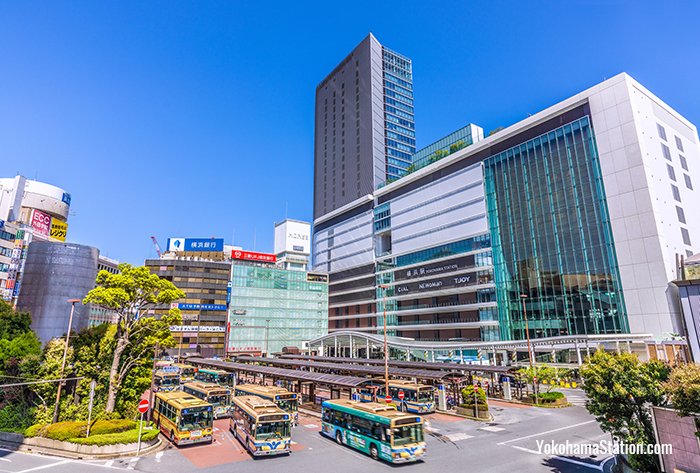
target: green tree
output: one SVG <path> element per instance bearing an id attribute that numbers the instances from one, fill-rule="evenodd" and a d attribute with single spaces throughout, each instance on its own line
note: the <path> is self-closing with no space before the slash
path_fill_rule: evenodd
<path id="1" fill-rule="evenodd" d="M 487 136 L 489 136 L 489 137 L 505 129 L 503 126 L 500 126 L 490 131 Z"/>
<path id="2" fill-rule="evenodd" d="M 406 169 L 406 173 L 409 174 L 415 172 L 416 168 L 415 164 L 410 164 Z"/>
<path id="3" fill-rule="evenodd" d="M 662 406 L 666 403 L 662 383 L 668 379 L 670 368 L 664 363 L 654 360 L 645 363 L 640 361 L 635 355 L 627 353 L 617 354 L 598 350 L 581 368 L 580 372 L 584 382 L 583 387 L 589 399 L 586 403 L 587 410 L 594 415 L 604 431 L 610 433 L 620 441 L 627 444 L 651 444 L 655 442 L 654 430 L 647 404 Z M 641 471 L 659 471 L 659 466 L 656 455 L 630 455 L 629 460 L 633 467 Z"/>
<path id="4" fill-rule="evenodd" d="M 124 263 L 119 265 L 120 274 L 112 274 L 104 270 L 99 272 L 96 279 L 97 287 L 90 291 L 82 303 L 94 304 L 115 312 L 117 317 L 110 368 L 105 412 L 111 414 L 115 409 L 118 393 L 129 371 L 143 363 L 143 358 L 149 358 L 156 341 L 160 341 L 167 330 L 167 335 L 163 341 L 171 346 L 175 343 L 166 327 L 181 320 L 179 309 L 171 309 L 168 315 L 158 320 L 148 314 L 148 310 L 158 305 L 166 305 L 178 299 L 184 298 L 185 294 L 172 283 L 153 274 L 145 267 L 136 267 Z"/>
<path id="5" fill-rule="evenodd" d="M 700 365 L 692 363 L 677 366 L 673 369 L 668 380 L 664 385 L 664 389 L 672 406 L 679 411 L 679 416 L 692 416 L 696 418 L 695 422 L 698 427 L 696 434 L 700 437 L 700 420 L 697 416 L 700 412 Z"/>
<path id="6" fill-rule="evenodd" d="M 570 375 L 570 371 L 567 369 L 556 368 L 545 364 L 522 368 L 518 372 L 525 381 L 534 385 L 535 378 L 537 378 L 538 391 L 541 384 L 546 384 L 548 393 L 561 380 L 567 379 Z"/>

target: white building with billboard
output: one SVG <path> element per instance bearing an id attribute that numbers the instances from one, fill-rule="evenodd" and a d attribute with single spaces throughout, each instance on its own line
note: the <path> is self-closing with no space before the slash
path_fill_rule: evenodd
<path id="1" fill-rule="evenodd" d="M 286 219 L 283 221 L 275 224 L 274 245 L 274 252 L 277 257 L 278 265 L 286 269 L 303 271 L 308 270 L 310 254 L 310 238 L 311 232 L 310 223 L 291 219 Z"/>

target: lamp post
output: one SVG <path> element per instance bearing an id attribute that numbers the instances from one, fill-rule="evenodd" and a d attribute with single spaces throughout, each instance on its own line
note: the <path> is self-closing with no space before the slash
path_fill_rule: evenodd
<path id="1" fill-rule="evenodd" d="M 269 357 L 269 327 L 270 319 L 266 319 L 265 332 L 265 357 Z"/>
<path id="2" fill-rule="evenodd" d="M 386 302 L 386 292 L 389 286 L 387 285 L 380 285 L 379 287 L 383 290 L 382 294 L 383 298 L 383 325 L 384 347 L 384 357 L 385 379 L 385 396 L 389 396 L 388 364 L 388 360 L 389 356 L 388 350 L 387 327 Z"/>
<path id="3" fill-rule="evenodd" d="M 70 299 L 66 301 L 71 303 L 71 307 L 68 326 L 68 330 L 66 334 L 66 338 L 63 356 L 60 373 L 60 380 L 57 387 L 57 392 L 53 415 L 52 423 L 58 423 L 59 405 L 62 386 L 64 382 L 63 380 L 68 348 L 69 344 L 69 340 L 74 312 L 75 304 L 82 301 L 79 299 Z"/>
<path id="4" fill-rule="evenodd" d="M 533 365 L 533 358 L 532 354 L 530 337 L 529 333 L 529 329 L 527 313 L 525 301 L 528 297 L 528 294 L 520 294 L 520 298 L 522 299 L 523 312 L 524 316 L 526 336 L 529 362 L 531 369 Z"/>

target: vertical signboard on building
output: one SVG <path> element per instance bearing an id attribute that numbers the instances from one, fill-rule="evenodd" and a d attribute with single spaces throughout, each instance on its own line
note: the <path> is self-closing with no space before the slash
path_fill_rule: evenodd
<path id="1" fill-rule="evenodd" d="M 31 221 L 30 226 L 34 229 L 34 233 L 48 237 L 50 236 L 51 228 L 52 217 L 46 213 L 36 209 L 32 211 Z"/>
<path id="2" fill-rule="evenodd" d="M 51 237 L 60 241 L 66 241 L 67 234 L 67 230 L 68 226 L 67 223 L 61 221 L 54 218 L 51 223 L 50 235 Z"/>

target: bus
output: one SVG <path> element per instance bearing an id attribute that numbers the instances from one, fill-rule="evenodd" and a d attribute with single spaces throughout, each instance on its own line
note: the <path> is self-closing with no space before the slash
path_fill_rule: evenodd
<path id="1" fill-rule="evenodd" d="M 198 443 L 211 443 L 213 427 L 213 406 L 206 402 L 190 394 L 180 391 L 156 393 L 152 414 L 152 419 L 161 432 L 176 446 Z"/>
<path id="2" fill-rule="evenodd" d="M 193 381 L 195 377 L 196 369 L 194 366 L 186 364 L 180 363 L 176 363 L 172 366 L 176 367 L 180 376 L 181 382 L 186 382 Z"/>
<path id="3" fill-rule="evenodd" d="M 231 397 L 231 390 L 227 388 L 214 383 L 210 383 L 194 381 L 183 384 L 183 392 L 191 394 L 207 402 L 213 406 L 215 419 L 221 418 L 229 416 L 229 409 Z"/>
<path id="4" fill-rule="evenodd" d="M 167 371 L 157 371 L 154 375 L 154 392 L 168 391 L 172 391 L 179 390 L 180 386 L 180 378 L 177 372 Z"/>
<path id="5" fill-rule="evenodd" d="M 199 368 L 195 374 L 194 379 L 198 381 L 202 381 L 206 382 L 215 383 L 225 386 L 233 386 L 233 374 L 226 371 L 208 368 Z"/>
<path id="6" fill-rule="evenodd" d="M 398 380 L 389 380 L 389 393 L 392 398 L 392 404 L 396 405 L 397 409 L 404 412 L 409 412 L 423 414 L 435 412 L 436 408 L 435 395 L 435 389 L 433 386 L 414 383 L 408 381 Z M 377 399 L 383 400 L 386 395 L 384 382 L 382 381 L 377 388 Z M 404 394 L 404 400 L 398 397 L 401 390 Z"/>
<path id="7" fill-rule="evenodd" d="M 346 445 L 370 455 L 374 459 L 379 459 L 394 463 L 403 463 L 421 460 L 425 456 L 426 448 L 423 432 L 423 422 L 421 417 L 396 411 L 394 406 L 372 402 L 365 402 L 341 399 L 323 401 L 322 408 L 322 434 L 335 439 L 338 444 Z"/>
<path id="8" fill-rule="evenodd" d="M 232 433 L 253 456 L 266 456 L 291 453 L 291 415 L 280 408 L 274 403 L 256 396 L 237 396 L 232 399 L 231 410 L 231 417 L 229 421 L 229 428 Z"/>
<path id="9" fill-rule="evenodd" d="M 298 423 L 298 394 L 290 391 L 284 388 L 273 386 L 264 386 L 252 384 L 238 384 L 235 388 L 234 396 L 254 395 L 273 402 L 279 407 L 291 415 L 295 425 Z"/>

